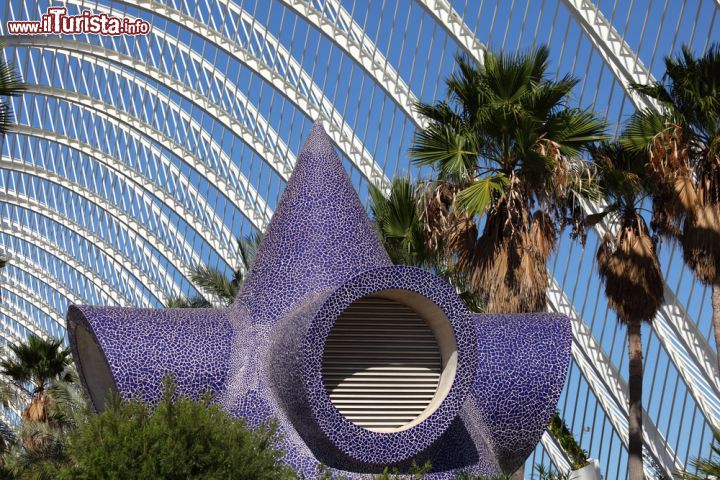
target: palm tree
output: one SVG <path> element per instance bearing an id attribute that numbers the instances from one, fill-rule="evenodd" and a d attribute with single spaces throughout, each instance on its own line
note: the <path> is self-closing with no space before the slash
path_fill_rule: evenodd
<path id="1" fill-rule="evenodd" d="M 19 79 L 13 67 L 0 60 L 0 137 L 8 132 L 13 122 L 12 109 L 7 101 L 7 97 L 18 96 L 24 91 L 25 85 Z"/>
<path id="2" fill-rule="evenodd" d="M 415 266 L 423 266 L 432 261 L 433 254 L 425 247 L 424 230 L 421 218 L 421 197 L 419 186 L 415 184 L 407 177 L 396 177 L 392 182 L 390 191 L 386 198 L 381 190 L 374 186 L 370 186 L 370 209 L 372 218 L 381 240 L 393 263 Z"/>
<path id="3" fill-rule="evenodd" d="M 205 265 L 199 265 L 191 268 L 191 279 L 193 283 L 199 286 L 225 306 L 232 304 L 236 297 L 244 280 L 246 272 L 250 270 L 263 236 L 259 231 L 251 235 L 237 239 L 241 265 L 233 271 L 229 278 L 218 269 Z M 198 295 L 190 298 L 184 296 L 170 297 L 166 300 L 166 308 L 201 308 L 212 307 L 213 303 L 206 297 Z"/>
<path id="4" fill-rule="evenodd" d="M 22 420 L 34 422 L 49 422 L 49 408 L 53 401 L 47 390 L 56 381 L 74 382 L 74 376 L 69 369 L 72 360 L 69 348 L 62 348 L 62 341 L 58 339 L 45 339 L 30 333 L 26 342 L 8 346 L 13 356 L 0 361 L 0 372 L 7 376 L 18 390 L 28 395 L 31 400 L 22 413 Z"/>
<path id="5" fill-rule="evenodd" d="M 720 478 L 720 431 L 715 430 L 713 433 L 714 437 L 714 440 L 711 445 L 711 455 L 709 458 L 705 459 L 696 458 L 691 460 L 691 465 L 696 468 L 698 473 L 683 472 L 679 472 L 675 475 L 682 480 L 703 480 Z"/>
<path id="6" fill-rule="evenodd" d="M 597 254 L 598 273 L 604 284 L 609 306 L 616 311 L 619 320 L 627 326 L 629 347 L 629 458 L 628 467 L 630 480 L 644 479 L 643 468 L 642 391 L 643 375 L 641 329 L 642 322 L 651 322 L 662 304 L 663 298 L 663 279 L 655 247 L 647 224 L 641 213 L 640 206 L 647 192 L 652 188 L 643 156 L 627 150 L 618 143 L 605 143 L 591 150 L 598 168 L 597 181 L 605 193 L 608 201 L 607 211 L 617 223 L 617 232 L 613 235 L 606 233 L 600 243 Z"/>
<path id="7" fill-rule="evenodd" d="M 427 193 L 427 184 L 423 182 L 414 183 L 408 177 L 398 177 L 393 180 L 389 194 L 385 196 L 381 190 L 371 185 L 370 190 L 370 208 L 372 219 L 381 240 L 390 258 L 394 264 L 414 266 L 424 268 L 432 271 L 456 288 L 458 293 L 472 311 L 482 311 L 483 307 L 477 296 L 469 290 L 466 276 L 458 269 L 456 264 L 447 262 L 443 256 L 438 254 L 437 249 L 433 251 L 426 246 L 424 232 L 423 207 Z"/>
<path id="8" fill-rule="evenodd" d="M 548 79 L 548 48 L 541 48 L 525 54 L 506 55 L 487 53 L 482 67 L 463 56 L 457 58 L 459 70 L 446 81 L 449 100 L 432 104 L 418 103 L 414 108 L 428 120 L 428 126 L 417 133 L 410 154 L 417 164 L 433 166 L 437 174 L 436 184 L 423 215 L 429 248 L 443 250 L 446 257 L 454 257 L 458 265 L 467 275 L 473 291 L 480 295 L 490 312 L 525 312 L 545 310 L 548 281 L 546 262 L 554 246 L 559 229 L 571 223 L 575 234 L 582 235 L 582 212 L 577 198 L 592 193 L 592 182 L 588 181 L 589 167 L 582 159 L 582 154 L 593 142 L 604 138 L 605 124 L 591 112 L 567 107 L 566 102 L 577 80 L 568 75 L 556 81 Z"/>
<path id="9" fill-rule="evenodd" d="M 48 423 L 38 422 L 23 422 L 21 436 L 25 440 L 21 443 L 10 439 L 9 447 L 1 457 L 0 478 L 19 478 L 50 479 L 59 478 L 58 470 L 70 463 L 67 450 L 72 434 L 89 419 L 92 413 L 90 405 L 77 384 L 57 381 L 47 388 L 53 400 Z M 32 439 L 32 443 L 28 442 L 27 439 Z"/>
<path id="10" fill-rule="evenodd" d="M 720 349 L 720 45 L 712 45 L 702 58 L 696 58 L 686 46 L 679 56 L 665 58 L 666 73 L 661 82 L 633 86 L 636 90 L 658 101 L 662 108 L 660 113 L 646 110 L 636 113 L 630 120 L 623 142 L 628 149 L 646 154 L 649 172 L 659 187 L 653 197 L 653 212 L 652 225 L 662 236 L 678 241 L 682 248 L 685 261 L 700 281 L 712 287 L 713 320 L 716 344 Z"/>

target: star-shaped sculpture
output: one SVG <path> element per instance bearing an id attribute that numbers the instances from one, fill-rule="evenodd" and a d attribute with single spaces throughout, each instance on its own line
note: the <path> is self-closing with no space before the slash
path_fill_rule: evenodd
<path id="1" fill-rule="evenodd" d="M 318 476 L 320 464 L 347 478 L 364 478 L 388 465 L 406 468 L 413 462 L 433 464 L 429 479 L 454 478 L 459 471 L 489 475 L 516 470 L 535 447 L 547 425 L 564 384 L 570 357 L 571 331 L 567 318 L 546 313 L 519 315 L 472 314 L 449 284 L 423 269 L 392 265 L 322 125 L 315 123 L 265 235 L 251 271 L 234 304 L 226 309 L 146 309 L 85 306 L 70 306 L 67 321 L 72 349 L 83 384 L 97 409 L 101 410 L 109 388 L 126 398 L 139 397 L 155 403 L 161 395 L 163 376 L 172 374 L 179 393 L 198 398 L 210 390 L 229 411 L 256 426 L 268 419 L 277 420 L 286 462 L 311 479 Z"/>

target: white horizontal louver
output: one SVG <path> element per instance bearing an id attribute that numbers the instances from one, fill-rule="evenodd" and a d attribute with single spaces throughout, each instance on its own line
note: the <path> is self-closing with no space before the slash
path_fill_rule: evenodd
<path id="1" fill-rule="evenodd" d="M 410 422 L 419 416 L 431 402 L 438 386 L 441 370 L 441 355 L 432 331 L 423 319 L 407 306 L 395 301 L 376 297 L 366 297 L 355 302 L 339 317 L 327 340 L 323 357 L 323 382 L 332 402 L 344 416 L 354 423 L 370 430 L 383 431 L 394 430 Z"/>

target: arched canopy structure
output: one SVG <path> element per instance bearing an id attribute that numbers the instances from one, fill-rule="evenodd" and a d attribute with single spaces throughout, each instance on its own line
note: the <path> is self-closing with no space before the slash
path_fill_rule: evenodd
<path id="1" fill-rule="evenodd" d="M 106 0 L 93 4 L 72 0 L 65 3 L 71 11 L 85 8 L 120 16 L 147 18 L 153 28 L 147 37 L 39 36 L 6 36 L 4 54 L 33 85 L 14 105 L 21 127 L 4 139 L 0 175 L 0 208 L 23 210 L 65 226 L 64 232 L 94 246 L 114 271 L 94 271 L 50 240 L 38 225 L 19 218 L 3 219 L 3 233 L 44 252 L 64 269 L 76 269 L 103 301 L 141 305 L 157 304 L 167 296 L 204 291 L 190 281 L 190 268 L 211 257 L 224 272 L 239 265 L 235 237 L 265 228 L 311 120 L 320 117 L 344 157 L 363 199 L 371 183 L 382 188 L 395 173 L 417 173 L 405 154 L 423 120 L 411 107 L 417 98 L 428 101 L 443 97 L 442 81 L 453 69 L 453 57 L 462 51 L 482 63 L 482 51 L 548 44 L 558 72 L 583 78 L 572 100 L 579 106 L 592 108 L 616 123 L 639 108 L 658 109 L 656 104 L 628 88 L 632 82 L 644 82 L 662 76 L 662 57 L 686 43 L 698 52 L 719 39 L 719 3 L 708 0 L 693 2 L 558 0 L 498 2 L 418 0 L 392 6 L 390 1 L 371 11 L 358 2 L 246 1 L 159 2 Z M 684 466 L 690 458 L 706 454 L 712 429 L 720 427 L 720 382 L 710 330 L 708 293 L 683 266 L 681 256 L 663 245 L 661 253 L 667 279 L 664 304 L 647 339 L 646 379 L 651 382 L 645 419 L 646 475 L 651 478 Z M 621 477 L 627 425 L 623 330 L 615 324 L 599 289 L 588 253 L 563 238 L 551 266 L 550 308 L 573 318 L 573 369 L 560 404 L 561 413 L 582 446 L 599 459 L 605 478 Z M 34 294 L 19 278 L 29 276 L 52 286 L 47 290 L 71 303 L 87 302 L 90 295 L 23 252 L 7 252 L 13 256 L 6 281 L 14 296 L 24 295 L 44 315 L 58 308 L 45 291 Z M 57 168 L 60 156 L 37 151 L 45 146 L 76 155 L 102 170 L 123 193 L 116 197 L 95 193 Z M 79 222 L 56 199 L 69 194 L 107 213 L 110 220 Z M 12 0 L 0 10 L 6 19 L 26 20 L 49 5 L 46 1 Z M 553 439 L 546 435 L 531 462 L 566 462 Z M 100 221 L 116 222 L 125 245 L 105 235 Z M 132 146 L 138 163 L 130 162 L 104 142 Z M 157 223 L 133 218 L 140 198 Z M 588 251 L 612 225 L 599 224 L 589 240 Z M 184 138 L 168 134 L 164 126 L 170 123 L 183 131 Z M 117 80 L 98 86 L 94 71 Z M 122 279 L 123 291 L 113 285 L 112 278 Z M 586 204 L 589 213 L 602 207 Z"/>

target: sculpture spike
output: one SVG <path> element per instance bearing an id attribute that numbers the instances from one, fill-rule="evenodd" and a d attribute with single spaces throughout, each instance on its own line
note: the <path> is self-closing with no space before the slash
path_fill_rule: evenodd
<path id="1" fill-rule="evenodd" d="M 261 244 L 254 264 L 237 300 L 248 308 L 256 320 L 263 321 L 263 317 L 278 318 L 307 293 L 317 291 L 373 267 L 389 265 L 390 261 L 354 188 L 320 121 L 316 121 L 305 144 Z"/>

